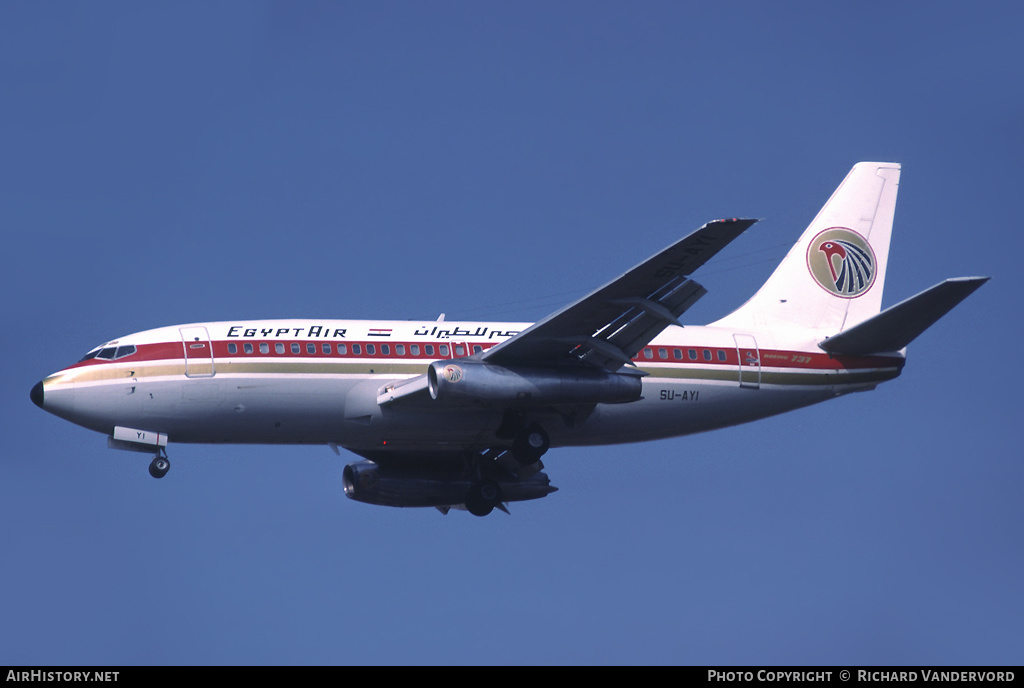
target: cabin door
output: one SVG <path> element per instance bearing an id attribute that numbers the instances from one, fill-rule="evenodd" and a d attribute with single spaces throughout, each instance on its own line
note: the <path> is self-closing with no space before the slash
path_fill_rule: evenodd
<path id="1" fill-rule="evenodd" d="M 761 369 L 760 356 L 756 341 L 752 335 L 744 334 L 734 334 L 738 359 L 738 377 L 740 387 L 759 389 L 761 380 Z"/>
<path id="2" fill-rule="evenodd" d="M 185 373 L 187 377 L 212 377 L 215 373 L 212 346 L 207 328 L 200 326 L 179 328 L 183 342 L 185 362 Z"/>

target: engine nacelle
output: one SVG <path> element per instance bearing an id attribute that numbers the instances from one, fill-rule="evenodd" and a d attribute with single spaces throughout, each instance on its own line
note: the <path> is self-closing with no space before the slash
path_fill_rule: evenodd
<path id="1" fill-rule="evenodd" d="M 344 493 L 351 499 L 370 504 L 399 507 L 440 507 L 464 504 L 473 484 L 468 477 L 450 473 L 400 468 L 385 468 L 372 461 L 367 460 L 347 465 L 343 472 Z M 557 490 L 544 472 L 539 472 L 522 481 L 510 476 L 493 478 L 500 489 L 503 502 L 522 501 L 541 498 Z"/>
<path id="2" fill-rule="evenodd" d="M 428 387 L 431 398 L 442 403 L 454 405 L 468 405 L 534 406 L 566 404 L 628 403 L 640 399 L 643 385 L 639 376 L 613 373 L 597 369 L 575 368 L 542 368 L 514 369 L 461 359 L 456 361 L 436 361 L 429 366 L 427 373 Z"/>

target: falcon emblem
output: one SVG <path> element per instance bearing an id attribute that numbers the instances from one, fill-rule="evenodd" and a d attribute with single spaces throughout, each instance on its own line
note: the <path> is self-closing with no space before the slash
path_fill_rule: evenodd
<path id="1" fill-rule="evenodd" d="M 814 280 L 827 291 L 837 296 L 848 298 L 854 298 L 868 291 L 873 284 L 876 271 L 876 261 L 874 253 L 866 239 L 850 229 L 838 227 L 833 227 L 820 232 L 811 242 L 808 248 L 807 261 L 808 267 Z"/>

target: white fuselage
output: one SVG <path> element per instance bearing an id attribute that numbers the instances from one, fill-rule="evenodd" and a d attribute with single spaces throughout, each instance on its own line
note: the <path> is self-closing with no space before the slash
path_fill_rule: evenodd
<path id="1" fill-rule="evenodd" d="M 385 385 L 421 375 L 433 361 L 474 356 L 527 328 L 527 323 L 308 320 L 209 322 L 161 328 L 123 337 L 100 348 L 99 353 L 46 378 L 41 385 L 44 409 L 75 423 L 111 435 L 117 426 L 164 434 L 170 442 L 221 443 L 333 444 L 360 452 L 410 452 L 455 449 L 480 450 L 503 442 L 496 434 L 505 408 L 471 404 L 454 409 L 426 396 L 383 407 L 377 404 L 378 391 Z M 628 403 L 529 408 L 520 411 L 544 425 L 553 446 L 613 444 L 676 436 L 738 424 L 819 402 L 851 391 L 865 390 L 898 375 L 904 362 L 902 355 L 860 357 L 828 356 L 809 339 L 788 341 L 777 333 L 735 332 L 718 327 L 668 327 L 632 360 L 644 374 L 641 400 Z"/>

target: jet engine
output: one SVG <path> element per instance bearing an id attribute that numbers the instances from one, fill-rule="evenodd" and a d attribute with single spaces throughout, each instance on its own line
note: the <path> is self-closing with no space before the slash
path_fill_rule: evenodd
<path id="1" fill-rule="evenodd" d="M 479 405 L 528 406 L 566 404 L 628 403 L 640 399 L 642 388 L 640 376 L 626 373 L 610 373 L 604 370 L 581 368 L 543 368 L 515 369 L 462 359 L 455 361 L 436 361 L 430 365 L 427 372 L 428 388 L 431 398 L 438 402 L 451 405 Z"/>
<path id="2" fill-rule="evenodd" d="M 476 497 L 482 482 L 497 488 L 493 495 L 495 501 L 511 502 L 538 499 L 556 491 L 545 472 L 538 472 L 523 480 L 509 474 L 497 475 L 480 480 L 454 473 L 382 466 L 372 461 L 366 460 L 347 465 L 343 472 L 343 483 L 346 496 L 357 501 L 370 504 L 399 507 L 442 507 L 464 504 Z"/>

